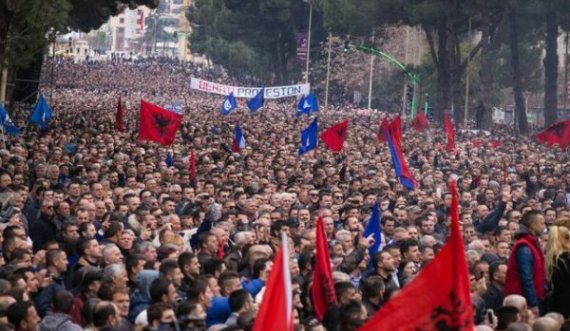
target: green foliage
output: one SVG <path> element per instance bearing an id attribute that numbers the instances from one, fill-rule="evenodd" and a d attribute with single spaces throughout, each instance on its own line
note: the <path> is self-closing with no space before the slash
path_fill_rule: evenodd
<path id="1" fill-rule="evenodd" d="M 33 56 L 39 52 L 43 52 L 47 42 L 46 34 L 50 31 L 55 31 L 60 30 L 64 27 L 70 7 L 67 0 L 36 0 L 14 1 L 0 0 L 0 65 L 7 63 L 10 68 L 18 68 L 26 65 L 31 62 Z"/>
<path id="2" fill-rule="evenodd" d="M 301 68 L 296 65 L 296 49 L 295 32 L 307 31 L 309 5 L 299 0 L 227 0 L 223 1 L 209 0 L 197 0 L 194 6 L 190 8 L 187 16 L 194 26 L 190 39 L 193 51 L 205 54 L 211 58 L 214 63 L 221 64 L 231 71 L 239 70 L 244 73 L 266 72 L 266 77 L 273 76 L 277 82 L 285 82 L 298 79 Z M 324 31 L 322 27 L 322 19 L 316 7 L 313 11 L 312 40 L 312 50 L 324 37 Z M 232 69 L 231 64 L 236 62 L 246 66 Z M 233 60 L 228 54 L 238 58 Z"/>

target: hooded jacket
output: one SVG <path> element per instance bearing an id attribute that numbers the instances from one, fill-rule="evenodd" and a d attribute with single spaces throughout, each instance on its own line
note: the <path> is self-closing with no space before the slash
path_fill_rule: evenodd
<path id="1" fill-rule="evenodd" d="M 39 331 L 82 331 L 83 329 L 78 325 L 72 322 L 71 316 L 67 314 L 59 313 L 49 312 L 42 320 L 39 326 Z"/>
<path id="2" fill-rule="evenodd" d="M 159 273 L 154 270 L 143 270 L 136 275 L 135 281 L 137 285 L 137 289 L 131 295 L 130 300 L 131 302 L 129 311 L 128 320 L 133 323 L 139 314 L 150 306 L 152 302 L 150 295 L 150 287 L 153 281 L 159 277 Z"/>

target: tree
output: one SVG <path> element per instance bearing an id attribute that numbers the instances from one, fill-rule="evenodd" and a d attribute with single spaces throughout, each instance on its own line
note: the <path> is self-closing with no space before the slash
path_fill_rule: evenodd
<path id="1" fill-rule="evenodd" d="M 18 1 L 0 0 L 0 67 L 13 69 L 25 66 L 29 63 L 37 52 L 43 52 L 47 43 L 46 34 L 50 31 L 56 31 L 62 29 L 64 26 L 70 6 L 67 0 L 36 0 Z"/>
<path id="2" fill-rule="evenodd" d="M 524 133 L 528 132 L 528 123 L 525 106 L 524 105 L 524 99 L 521 78 L 520 60 L 519 53 L 520 48 L 519 43 L 519 9 L 513 1 L 509 7 L 509 42 L 511 53 L 511 57 L 513 88 L 515 104 L 515 121 L 518 125 L 518 131 Z"/>
<path id="3" fill-rule="evenodd" d="M 230 70 L 237 70 L 229 67 L 227 61 L 222 55 L 228 52 L 230 48 L 244 48 L 262 62 L 258 64 L 250 63 L 254 67 L 240 69 L 250 72 L 255 71 L 260 65 L 267 72 L 267 76 L 272 76 L 275 82 L 285 83 L 290 81 L 300 73 L 300 68 L 295 66 L 296 54 L 296 47 L 295 32 L 307 31 L 308 11 L 308 4 L 298 0 L 227 0 L 223 1 L 207 0 L 197 0 L 194 6 L 190 8 L 187 16 L 194 25 L 193 31 L 190 38 L 193 50 L 206 54 L 216 63 L 223 65 Z M 313 11 L 312 38 L 312 48 L 317 49 L 319 43 L 325 36 L 319 12 L 315 6 Z"/>
<path id="4" fill-rule="evenodd" d="M 467 32 L 469 17 L 474 16 L 473 25 L 476 30 L 481 24 L 481 17 L 486 15 L 492 18 L 489 29 L 494 30 L 499 25 L 495 15 L 488 6 L 474 7 L 469 0 L 381 0 L 377 1 L 357 0 L 323 0 L 323 4 L 326 26 L 336 33 L 358 35 L 366 34 L 377 26 L 400 25 L 420 26 L 425 32 L 430 55 L 437 72 L 436 119 L 442 121 L 444 110 L 454 108 L 462 93 L 460 89 L 462 75 L 465 71 L 467 57 L 471 59 L 476 55 L 482 46 L 483 40 L 474 46 L 468 55 L 462 56 L 460 44 Z M 472 12 L 477 9 L 488 11 L 482 12 Z"/>
<path id="5" fill-rule="evenodd" d="M 150 8 L 156 8 L 159 4 L 161 0 L 68 0 L 71 6 L 68 18 L 67 25 L 71 30 L 79 30 L 84 32 L 88 32 L 101 26 L 112 16 L 118 15 L 127 8 L 134 9 L 140 6 L 146 6 Z"/>
<path id="6" fill-rule="evenodd" d="M 557 120 L 557 103 L 558 95 L 557 91 L 558 81 L 558 56 L 557 52 L 558 38 L 558 21 L 557 8 L 550 2 L 557 2 L 555 1 L 550 1 L 545 4 L 546 10 L 545 16 L 546 28 L 545 48 L 546 54 L 544 60 L 545 75 L 544 79 L 545 83 L 544 88 L 544 109 L 545 125 L 549 126 Z"/>

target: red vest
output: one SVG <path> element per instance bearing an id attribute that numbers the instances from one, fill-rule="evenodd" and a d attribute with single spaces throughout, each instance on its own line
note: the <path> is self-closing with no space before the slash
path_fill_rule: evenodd
<path id="1" fill-rule="evenodd" d="M 506 278 L 506 282 L 504 290 L 505 295 L 516 294 L 523 295 L 522 285 L 517 261 L 516 257 L 517 251 L 521 245 L 525 245 L 530 249 L 533 259 L 533 283 L 536 294 L 539 301 L 544 301 L 545 297 L 545 266 L 544 257 L 540 249 L 540 246 L 537 237 L 530 235 L 522 235 L 515 243 L 508 261 L 508 268 Z"/>

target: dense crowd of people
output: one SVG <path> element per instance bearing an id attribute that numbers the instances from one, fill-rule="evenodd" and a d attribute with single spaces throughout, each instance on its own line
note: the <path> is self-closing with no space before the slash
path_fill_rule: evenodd
<path id="1" fill-rule="evenodd" d="M 30 126 L 18 137 L 7 137 L 0 153 L 0 225 L 2 258 L 0 270 L 0 330 L 251 330 L 282 232 L 288 237 L 295 330 L 355 330 L 407 285 L 435 258 L 449 234 L 450 178 L 458 181 L 461 229 L 468 263 L 474 317 L 478 330 L 570 330 L 570 252 L 570 154 L 536 144 L 529 136 L 515 135 L 503 126 L 489 132 L 462 130 L 457 133 L 457 150 L 447 153 L 442 131 L 436 123 L 424 132 L 413 131 L 405 119 L 402 145 L 418 187 L 410 192 L 396 180 L 388 147 L 377 139 L 380 120 L 386 113 L 361 114 L 348 109 L 323 109 L 317 114 L 322 128 L 346 118 L 350 121 L 348 137 L 341 153 L 331 153 L 325 146 L 299 157 L 300 131 L 311 119 L 295 116 L 295 100 L 268 101 L 259 112 L 250 115 L 244 106 L 225 118 L 219 114 L 223 98 L 189 90 L 189 72 L 175 64 L 59 63 L 53 92 L 44 87 L 55 116 L 44 131 Z M 315 251 L 315 222 L 322 217 L 328 241 L 336 295 L 335 316 L 326 315 L 323 321 L 316 320 L 309 295 Z M 163 106 L 177 99 L 183 105 L 184 119 L 172 147 L 137 140 L 138 106 L 141 99 Z M 376 201 L 381 209 L 382 249 L 370 256 L 367 249 L 372 242 L 362 234 Z M 232 153 L 233 123 L 239 121 L 248 144 L 239 154 Z M 119 97 L 126 103 L 126 132 L 115 132 L 115 111 Z M 196 155 L 196 179 L 190 181 L 190 150 Z M 24 127 L 25 114 L 12 116 Z"/>

